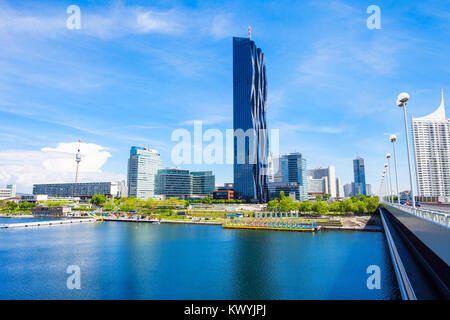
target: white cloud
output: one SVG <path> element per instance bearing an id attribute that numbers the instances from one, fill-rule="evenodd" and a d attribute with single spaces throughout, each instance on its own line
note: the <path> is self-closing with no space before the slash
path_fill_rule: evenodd
<path id="1" fill-rule="evenodd" d="M 217 39 L 221 39 L 232 35 L 234 26 L 229 15 L 219 12 L 194 12 L 187 10 L 170 9 L 166 10 L 159 10 L 150 7 L 128 6 L 117 3 L 98 10 L 86 9 L 82 6 L 80 7 L 81 17 L 81 29 L 75 31 L 66 29 L 66 21 L 69 16 L 65 11 L 58 7 L 40 7 L 41 10 L 28 11 L 15 9 L 4 5 L 0 5 L 0 37 L 12 34 L 37 35 L 43 37 L 52 37 L 66 35 L 70 33 L 78 33 L 105 39 L 132 34 L 156 34 L 177 35 L 189 32 L 193 34 L 197 33 L 210 35 Z"/>
<path id="2" fill-rule="evenodd" d="M 39 150 L 6 150 L 0 152 L 0 184 L 15 183 L 19 192 L 31 192 L 33 183 L 54 183 L 73 182 L 75 178 L 75 155 L 78 148 L 78 142 L 72 142 L 70 143 L 60 143 L 55 147 L 46 147 Z M 81 143 L 81 149 L 82 159 L 79 169 L 79 181 L 107 181 L 124 179 L 124 176 L 105 172 L 101 170 L 103 166 L 111 155 L 105 148 L 99 145 L 91 143 Z"/>

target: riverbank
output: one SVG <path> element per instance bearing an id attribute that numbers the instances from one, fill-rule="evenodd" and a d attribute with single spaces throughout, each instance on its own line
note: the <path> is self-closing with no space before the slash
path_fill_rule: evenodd
<path id="1" fill-rule="evenodd" d="M 309 223 L 314 222 L 323 230 L 335 230 L 358 231 L 382 232 L 382 228 L 381 221 L 377 215 L 368 215 L 366 216 L 338 217 L 321 216 L 314 218 L 301 218 L 297 219 L 293 218 L 285 218 L 298 222 L 302 222 Z M 167 217 L 160 219 L 160 223 L 173 224 L 213 225 L 221 225 L 230 220 L 222 218 L 216 218 L 208 220 L 203 220 L 187 219 L 182 217 L 178 217 L 171 219 Z M 155 221 L 144 219 L 137 219 L 104 217 L 103 221 L 112 221 L 133 222 L 154 223 Z M 241 218 L 247 220 L 255 220 L 255 218 Z M 270 218 L 264 219 L 261 220 L 266 220 Z M 280 219 L 282 222 L 284 219 Z"/>

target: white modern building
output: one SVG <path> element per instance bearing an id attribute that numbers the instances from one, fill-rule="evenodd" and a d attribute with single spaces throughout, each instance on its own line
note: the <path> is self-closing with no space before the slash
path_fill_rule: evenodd
<path id="1" fill-rule="evenodd" d="M 281 182 L 282 180 L 281 164 L 280 161 L 281 157 L 279 156 L 275 156 L 270 152 L 269 151 L 268 162 L 268 182 Z"/>
<path id="2" fill-rule="evenodd" d="M 323 196 L 328 193 L 328 181 L 327 177 L 325 177 L 318 179 L 314 179 L 310 176 L 307 177 L 307 182 L 308 200 L 313 200 L 318 196 Z"/>
<path id="3" fill-rule="evenodd" d="M 16 185 L 14 184 L 10 184 L 5 187 L 7 188 L 0 188 L 0 200 L 9 199 L 7 198 L 15 197 L 16 195 Z"/>
<path id="4" fill-rule="evenodd" d="M 128 175 L 127 179 L 128 185 L 128 196 L 143 199 L 156 198 L 155 193 L 155 176 L 162 167 L 162 163 L 160 158 L 160 154 L 155 150 L 149 149 L 145 147 L 139 147 L 133 146 L 130 150 L 130 157 L 128 161 Z"/>
<path id="5" fill-rule="evenodd" d="M 415 155 L 416 171 L 418 193 L 420 197 L 436 197 L 443 202 L 450 202 L 450 119 L 446 119 L 443 92 L 441 94 L 441 104 L 433 113 L 419 118 L 412 118 L 412 126 L 414 150 Z"/>
<path id="6" fill-rule="evenodd" d="M 314 168 L 309 169 L 307 172 L 308 177 L 311 177 L 311 179 L 321 179 L 326 178 L 327 188 L 326 193 L 329 193 L 333 198 L 340 197 L 340 181 L 336 176 L 335 171 L 335 167 L 333 166 L 328 166 L 328 168 L 324 168 L 320 167 Z"/>
<path id="7" fill-rule="evenodd" d="M 122 181 L 117 181 L 113 182 L 110 181 L 106 182 L 93 182 L 71 183 L 35 184 L 33 186 L 33 195 L 47 195 L 48 197 L 63 198 L 69 197 L 73 198 L 77 197 L 83 199 L 91 198 L 97 194 L 102 194 L 108 197 L 119 198 L 124 196 L 122 187 L 125 183 Z"/>

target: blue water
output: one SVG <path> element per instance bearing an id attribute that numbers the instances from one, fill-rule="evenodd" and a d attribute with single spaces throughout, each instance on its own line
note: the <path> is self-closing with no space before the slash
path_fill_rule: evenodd
<path id="1" fill-rule="evenodd" d="M 383 233 L 340 231 L 324 231 L 313 234 L 308 233 L 234 230 L 225 230 L 218 226 L 180 225 L 170 224 L 153 225 L 141 223 L 105 222 L 101 223 L 64 225 L 45 227 L 0 230 L 0 299 L 399 299 L 399 294 Z M 381 289 L 369 290 L 366 285 L 367 277 L 366 270 L 369 265 L 378 265 L 381 269 Z M 67 290 L 66 281 L 69 276 L 66 272 L 68 265 L 79 265 L 81 272 L 81 289 Z"/>
<path id="2" fill-rule="evenodd" d="M 46 221 L 57 220 L 54 218 L 2 218 L 4 217 L 0 218 L 0 225 L 5 224 L 21 223 L 30 222 Z"/>

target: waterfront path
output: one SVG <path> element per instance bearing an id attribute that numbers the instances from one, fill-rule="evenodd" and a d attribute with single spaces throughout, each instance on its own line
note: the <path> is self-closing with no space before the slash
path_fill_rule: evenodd
<path id="1" fill-rule="evenodd" d="M 91 223 L 96 221 L 96 219 L 66 219 L 64 220 L 60 220 L 44 221 L 34 222 L 16 223 L 1 225 L 0 224 L 0 229 L 13 228 L 33 227 L 42 226 L 60 225 L 64 224 L 83 223 Z"/>

